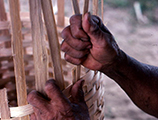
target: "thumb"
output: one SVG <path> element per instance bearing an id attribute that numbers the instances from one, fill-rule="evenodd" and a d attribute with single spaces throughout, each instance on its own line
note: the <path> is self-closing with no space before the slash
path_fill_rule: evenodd
<path id="1" fill-rule="evenodd" d="M 82 89 L 83 83 L 84 85 L 84 80 L 80 80 L 76 82 L 73 86 L 71 90 L 72 100 L 73 103 L 85 102 L 84 99 L 84 93 Z"/>
<path id="2" fill-rule="evenodd" d="M 83 16 L 82 23 L 82 27 L 83 29 L 88 35 L 89 36 L 92 43 L 94 42 L 98 43 L 100 41 L 104 39 L 105 35 L 105 34 L 109 34 L 110 33 L 106 27 L 104 25 L 100 18 L 96 16 L 89 14 L 91 13 L 87 13 Z"/>

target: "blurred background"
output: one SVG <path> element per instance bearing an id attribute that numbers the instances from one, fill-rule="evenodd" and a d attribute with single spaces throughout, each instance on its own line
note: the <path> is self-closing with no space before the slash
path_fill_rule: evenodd
<path id="1" fill-rule="evenodd" d="M 118 44 L 122 50 L 139 61 L 149 64 L 153 65 L 158 66 L 158 0 L 104 0 L 104 12 L 103 21 L 108 28 L 114 36 Z M 105 80 L 105 99 L 106 111 L 105 115 L 107 120 L 157 120 L 157 119 L 145 113 L 135 106 L 132 102 L 120 87 L 114 82 L 109 78 L 105 76 L 101 78 Z M 70 17 L 73 13 L 71 2 L 71 0 L 65 0 L 65 16 Z M 24 4 L 21 8 L 22 11 L 29 11 L 28 0 L 20 0 L 21 4 Z M 56 0 L 53 0 L 54 12 L 57 13 Z M 5 0 L 6 8 L 8 11 L 8 2 L 9 1 Z M 82 9 L 83 4 L 83 0 L 80 0 L 80 5 Z M 92 12 L 91 5 L 92 7 L 92 1 L 90 4 L 90 12 Z M 99 6 L 102 1 L 99 0 Z"/>

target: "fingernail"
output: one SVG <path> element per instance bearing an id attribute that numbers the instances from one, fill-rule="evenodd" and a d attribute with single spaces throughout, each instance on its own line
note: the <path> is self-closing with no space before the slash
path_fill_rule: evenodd
<path id="1" fill-rule="evenodd" d="M 86 20 L 90 21 L 91 17 L 91 13 L 89 12 L 87 13 L 83 16 L 84 21 L 85 20 Z"/>

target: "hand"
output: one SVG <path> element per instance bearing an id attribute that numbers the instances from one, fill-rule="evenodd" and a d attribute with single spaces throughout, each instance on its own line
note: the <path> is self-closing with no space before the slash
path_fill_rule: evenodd
<path id="1" fill-rule="evenodd" d="M 96 16 L 90 15 L 90 13 L 86 13 L 83 18 L 83 20 L 81 15 L 75 15 L 70 18 L 70 25 L 63 30 L 62 32 L 62 36 L 64 40 L 61 45 L 61 50 L 65 52 L 65 59 L 69 62 L 77 65 L 81 64 L 87 68 L 94 70 L 100 70 L 106 66 L 109 66 L 113 64 L 119 53 L 119 48 L 116 43 L 112 35 L 108 30 L 103 24 L 101 20 Z"/>
<path id="2" fill-rule="evenodd" d="M 28 102 L 33 106 L 34 112 L 31 116 L 31 120 L 90 120 L 87 106 L 84 100 L 84 95 L 82 90 L 82 86 L 84 82 L 85 81 L 81 80 L 75 83 L 72 88 L 70 92 L 72 97 L 72 101 L 70 102 L 62 93 L 57 85 L 56 85 L 54 80 L 48 80 L 46 84 L 45 89 L 46 95 L 47 93 L 48 98 L 44 97 L 45 96 L 36 91 L 32 91 L 28 96 Z"/>

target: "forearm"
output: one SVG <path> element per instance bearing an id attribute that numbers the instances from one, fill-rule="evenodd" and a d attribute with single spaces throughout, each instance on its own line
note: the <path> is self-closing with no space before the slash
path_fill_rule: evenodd
<path id="1" fill-rule="evenodd" d="M 120 54 L 118 58 L 112 67 L 109 67 L 109 69 L 104 68 L 102 71 L 104 73 L 118 83 L 124 90 L 129 96 L 136 105 L 146 112 L 155 116 L 158 117 L 158 67 L 156 67 L 141 63 L 131 57 L 127 55 L 122 51 L 120 51 Z"/>

